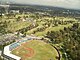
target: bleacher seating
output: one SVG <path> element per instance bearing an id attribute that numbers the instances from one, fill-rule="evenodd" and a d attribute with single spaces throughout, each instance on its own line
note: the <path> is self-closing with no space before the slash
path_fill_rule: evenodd
<path id="1" fill-rule="evenodd" d="M 25 40 L 21 40 L 10 45 L 9 47 L 10 51 L 21 45 L 21 43 L 28 42 L 26 41 L 31 40 L 31 38 L 29 38 Z"/>
<path id="2" fill-rule="evenodd" d="M 17 42 L 12 44 L 9 46 L 10 51 L 11 50 L 12 50 L 17 47 L 21 45 L 17 43 Z"/>

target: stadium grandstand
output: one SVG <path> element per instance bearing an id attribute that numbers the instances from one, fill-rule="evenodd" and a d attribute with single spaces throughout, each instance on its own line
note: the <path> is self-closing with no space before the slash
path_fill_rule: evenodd
<path id="1" fill-rule="evenodd" d="M 26 36 L 28 37 L 22 38 L 19 40 L 9 45 L 4 47 L 3 55 L 4 59 L 5 60 L 21 60 L 21 57 L 11 54 L 11 51 L 19 46 L 21 46 L 21 44 L 27 42 L 28 40 L 32 40 L 36 39 L 39 40 L 43 38 L 36 37 L 32 36 L 34 37 L 30 36 Z"/>
<path id="2" fill-rule="evenodd" d="M 5 47 L 4 48 L 3 56 L 4 54 L 4 60 L 21 60 L 21 57 L 11 54 L 11 51 L 19 46 L 23 43 L 28 42 L 26 41 L 31 40 L 31 38 L 29 38 L 25 40 L 21 40 L 13 43 Z"/>

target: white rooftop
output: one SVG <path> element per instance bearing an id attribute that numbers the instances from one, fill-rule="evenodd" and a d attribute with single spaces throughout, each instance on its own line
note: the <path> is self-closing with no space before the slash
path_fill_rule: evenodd
<path id="1" fill-rule="evenodd" d="M 22 58 L 20 57 L 19 57 L 10 53 L 11 51 L 10 52 L 9 47 L 11 45 L 9 45 L 5 47 L 4 48 L 4 52 L 2 53 L 14 59 L 19 60 Z"/>

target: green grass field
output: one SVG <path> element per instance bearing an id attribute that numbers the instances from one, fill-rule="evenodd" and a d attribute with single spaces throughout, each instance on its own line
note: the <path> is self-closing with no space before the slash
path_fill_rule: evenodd
<path id="1" fill-rule="evenodd" d="M 65 26 L 66 27 L 70 27 L 74 24 L 68 24 L 66 25 L 61 25 L 53 27 L 49 27 L 45 29 L 46 30 L 39 32 L 37 32 L 33 35 L 38 36 L 42 36 L 46 35 L 48 31 L 56 31 L 63 30 Z M 34 31 L 38 29 L 36 28 L 30 30 L 26 33 L 28 34 L 32 34 L 33 32 Z"/>
<path id="2" fill-rule="evenodd" d="M 28 42 L 24 43 L 20 46 L 12 51 L 12 53 L 22 58 L 22 60 L 59 60 L 55 57 L 58 57 L 58 54 L 55 48 L 54 49 L 51 45 L 39 40 L 29 40 L 31 41 L 26 41 Z"/>

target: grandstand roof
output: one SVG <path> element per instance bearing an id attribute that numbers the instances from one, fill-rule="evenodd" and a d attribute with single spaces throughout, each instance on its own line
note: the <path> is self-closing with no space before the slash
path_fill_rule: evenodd
<path id="1" fill-rule="evenodd" d="M 19 60 L 22 58 L 20 57 L 19 57 L 10 53 L 11 52 L 9 48 L 10 45 L 9 45 L 5 47 L 4 48 L 4 52 L 2 53 L 14 59 Z"/>

